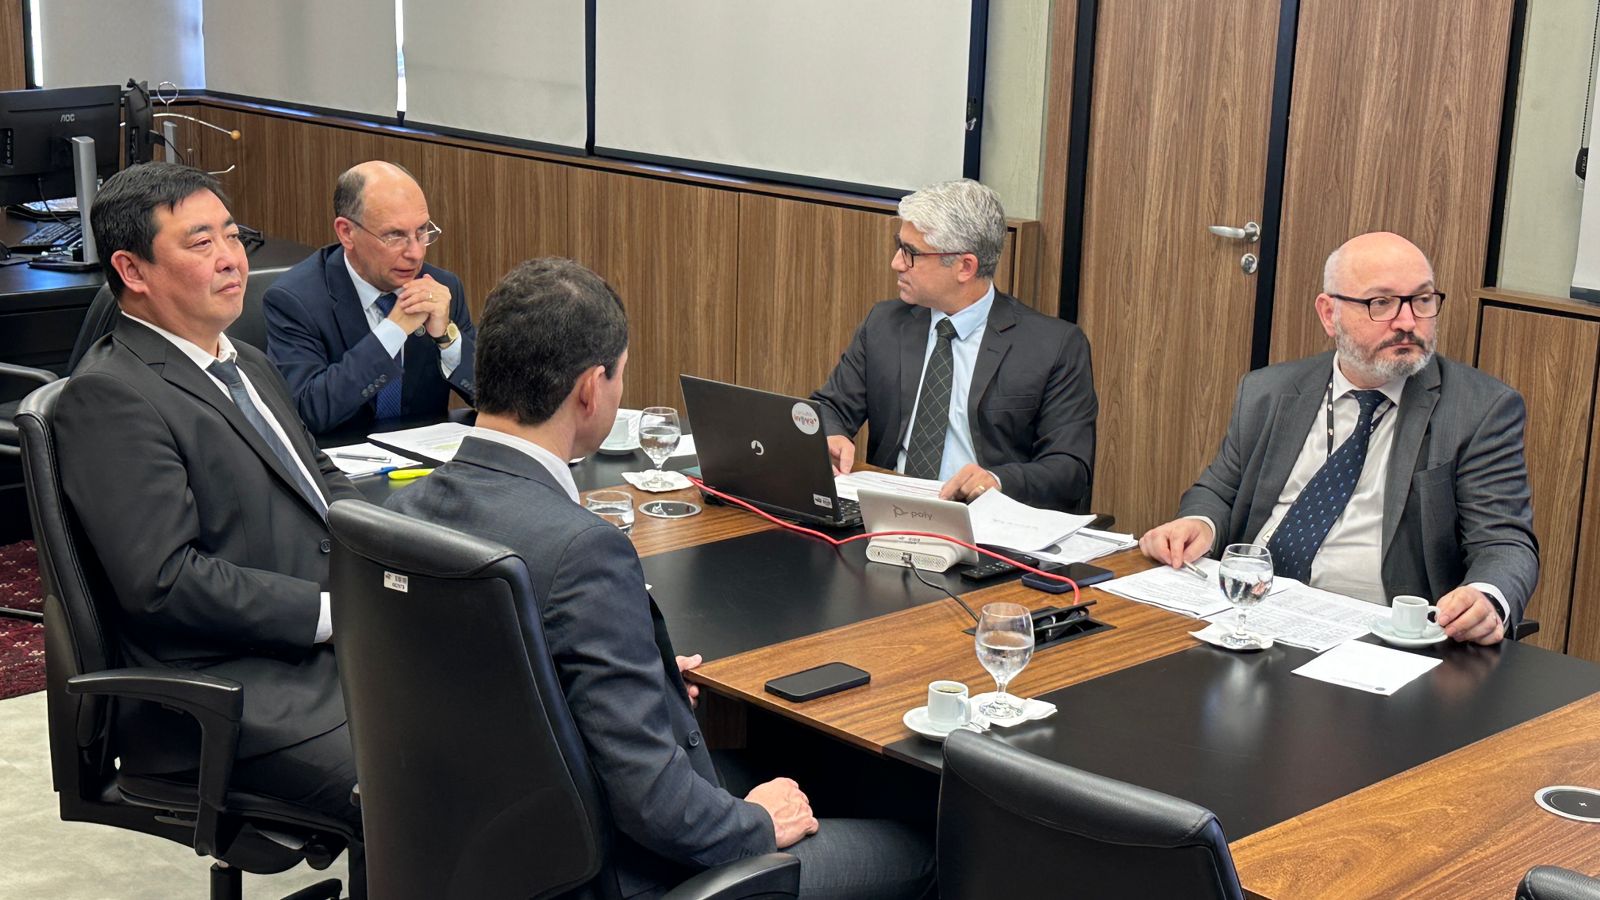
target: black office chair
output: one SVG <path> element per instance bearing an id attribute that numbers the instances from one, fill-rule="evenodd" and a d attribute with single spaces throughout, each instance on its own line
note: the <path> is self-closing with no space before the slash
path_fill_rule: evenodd
<path id="1" fill-rule="evenodd" d="M 277 266 L 251 271 L 247 279 L 241 315 L 226 331 L 231 340 L 247 343 L 264 351 L 266 347 L 266 325 L 262 301 L 265 291 L 290 267 Z M 75 369 L 89 348 L 99 339 L 113 330 L 119 309 L 109 285 L 102 285 L 95 295 L 74 342 L 68 366 L 69 373 Z"/>
<path id="2" fill-rule="evenodd" d="M 0 362 L 0 466 L 10 469 L 20 457 L 20 441 L 13 418 L 23 398 L 32 390 L 56 380 L 57 376 L 52 372 L 42 369 Z M 0 617 L 40 621 L 43 617 L 42 612 L 0 606 Z M 8 488 L 15 490 L 14 475 L 8 474 L 5 480 Z"/>
<path id="3" fill-rule="evenodd" d="M 1515 896 L 1516 900 L 1600 900 L 1600 880 L 1568 869 L 1552 866 L 1536 866 L 1528 871 L 1518 886 Z"/>
<path id="4" fill-rule="evenodd" d="M 607 860 L 613 825 L 550 657 L 525 563 L 509 549 L 355 500 L 341 500 L 330 511 L 333 624 L 361 791 L 370 892 L 382 898 L 576 897 L 615 898 L 618 886 Z M 674 900 L 794 897 L 798 890 L 799 861 L 788 854 L 769 854 L 710 869 L 671 891 Z"/>
<path id="5" fill-rule="evenodd" d="M 941 900 L 976 898 L 1134 897 L 1241 898 L 1242 892 L 1227 843 L 1214 815 L 1204 808 L 1173 797 L 1036 757 L 985 735 L 959 730 L 946 739 L 938 813 L 937 864 Z M 997 870 L 997 859 L 1015 862 Z"/>
<path id="6" fill-rule="evenodd" d="M 51 417 L 67 378 L 39 389 L 24 400 L 17 417 L 22 442 L 23 469 L 44 592 L 48 720 L 52 773 L 63 820 L 97 823 L 143 832 L 194 847 L 198 854 L 214 857 L 210 894 L 213 900 L 237 900 L 242 894 L 240 871 L 266 874 L 284 871 L 303 861 L 318 869 L 326 868 L 351 839 L 346 825 L 281 801 L 229 789 L 243 705 L 243 688 L 236 682 L 197 672 L 163 668 L 120 668 L 113 591 L 61 489 Z M 112 706 L 125 702 L 155 702 L 193 716 L 202 729 L 198 781 L 128 775 L 115 768 L 119 745 Z M 294 900 L 338 899 L 341 883 L 329 879 L 291 895 Z"/>

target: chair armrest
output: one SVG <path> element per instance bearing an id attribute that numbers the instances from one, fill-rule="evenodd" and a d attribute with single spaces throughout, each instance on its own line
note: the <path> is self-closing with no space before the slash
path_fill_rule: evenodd
<path id="1" fill-rule="evenodd" d="M 66 681 L 68 694 L 105 695 L 157 703 L 190 715 L 198 722 L 201 730 L 194 847 L 199 854 L 209 856 L 218 849 L 220 816 L 226 809 L 226 799 L 237 750 L 243 707 L 243 688 L 237 682 L 197 672 L 147 667 L 106 670 L 75 676 Z"/>
<path id="2" fill-rule="evenodd" d="M 1519 900 L 1600 900 L 1600 880 L 1566 869 L 1554 866 L 1536 866 L 1528 871 L 1519 885 L 1515 897 Z"/>
<path id="3" fill-rule="evenodd" d="M 44 369 L 0 362 L 0 400 L 20 399 L 35 388 L 53 382 L 59 378 L 55 373 Z"/>
<path id="4" fill-rule="evenodd" d="M 1538 633 L 1540 629 L 1540 624 L 1538 620 L 1534 619 L 1523 619 L 1514 627 L 1510 636 L 1514 640 L 1521 641 Z"/>
<path id="5" fill-rule="evenodd" d="M 747 898 L 798 897 L 800 861 L 792 855 L 780 852 L 746 858 L 709 869 L 680 884 L 664 896 L 663 900 L 743 900 Z"/>

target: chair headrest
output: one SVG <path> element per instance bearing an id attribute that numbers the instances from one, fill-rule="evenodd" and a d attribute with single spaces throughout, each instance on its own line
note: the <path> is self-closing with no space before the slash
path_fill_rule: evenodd
<path id="1" fill-rule="evenodd" d="M 329 528 L 340 542 L 364 557 L 407 571 L 431 577 L 448 578 L 472 577 L 517 554 L 504 546 L 382 508 L 363 500 L 343 499 L 333 503 L 329 510 Z"/>

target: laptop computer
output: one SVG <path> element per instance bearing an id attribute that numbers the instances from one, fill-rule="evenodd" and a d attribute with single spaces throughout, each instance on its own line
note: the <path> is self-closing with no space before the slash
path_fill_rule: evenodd
<path id="1" fill-rule="evenodd" d="M 780 517 L 834 527 L 854 526 L 862 521 L 857 503 L 838 498 L 819 410 L 813 401 L 682 374 L 680 380 L 688 416 L 692 425 L 702 477 L 706 484 Z"/>
<path id="2" fill-rule="evenodd" d="M 975 542 L 969 509 L 965 503 L 928 497 L 920 497 L 863 488 L 858 491 L 860 508 L 866 532 L 917 531 L 945 535 L 970 544 Z M 893 538 L 896 542 L 912 545 L 919 543 L 935 544 L 951 548 L 958 553 L 954 563 L 974 565 L 979 562 L 977 553 L 969 548 L 932 538 L 906 536 Z"/>

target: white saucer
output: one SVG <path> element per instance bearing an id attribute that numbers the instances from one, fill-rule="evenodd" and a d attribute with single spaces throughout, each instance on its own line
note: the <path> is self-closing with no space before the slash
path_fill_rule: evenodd
<path id="1" fill-rule="evenodd" d="M 1435 623 L 1429 622 L 1422 636 L 1414 637 L 1408 637 L 1399 635 L 1393 632 L 1389 623 L 1380 622 L 1372 626 L 1372 632 L 1384 642 L 1399 647 L 1414 648 L 1427 646 L 1439 643 L 1445 640 L 1447 636 L 1443 629 Z"/>
<path id="2" fill-rule="evenodd" d="M 613 445 L 604 443 L 598 447 L 597 453 L 616 456 L 628 455 L 632 455 L 636 450 L 640 449 L 640 445 L 636 442 L 625 444 L 617 444 Z"/>
<path id="3" fill-rule="evenodd" d="M 942 726 L 935 725 L 929 720 L 926 705 L 908 710 L 903 716 L 902 720 L 905 725 L 916 733 L 932 740 L 942 742 L 952 731 L 960 729 L 964 725 Z"/>

